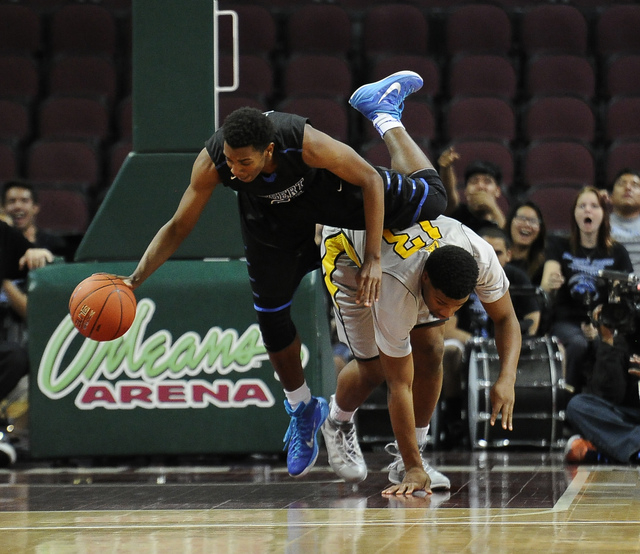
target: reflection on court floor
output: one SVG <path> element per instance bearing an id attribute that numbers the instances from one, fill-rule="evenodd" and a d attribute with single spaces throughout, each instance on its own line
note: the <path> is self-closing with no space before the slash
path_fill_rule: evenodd
<path id="1" fill-rule="evenodd" d="M 384 499 L 379 493 L 388 483 L 384 469 L 389 460 L 384 453 L 368 452 L 369 478 L 357 486 L 336 481 L 322 454 L 316 468 L 300 482 L 288 476 L 281 458 L 236 460 L 231 464 L 163 465 L 68 468 L 35 467 L 0 472 L 0 552 L 250 552 L 254 553 L 365 552 L 413 551 L 432 552 L 540 551 L 571 552 L 578 548 L 597 551 L 616 545 L 616 551 L 639 549 L 640 497 L 637 468 L 618 466 L 579 467 L 563 465 L 560 452 L 547 450 L 513 451 L 433 452 L 430 461 L 451 479 L 451 490 L 422 497 Z"/>

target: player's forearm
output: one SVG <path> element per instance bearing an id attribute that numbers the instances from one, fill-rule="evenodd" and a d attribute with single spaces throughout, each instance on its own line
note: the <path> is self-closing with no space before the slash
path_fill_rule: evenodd
<path id="1" fill-rule="evenodd" d="M 389 392 L 388 408 L 392 426 L 399 450 L 405 464 L 405 468 L 408 470 L 414 467 L 422 467 L 422 463 L 416 437 L 412 386 L 414 371 L 412 354 L 400 358 L 390 357 L 381 352 L 380 356 Z"/>
<path id="2" fill-rule="evenodd" d="M 366 233 L 365 258 L 371 261 L 380 259 L 381 253 L 382 236 L 384 224 L 384 199 L 382 178 L 376 173 L 367 186 L 363 188 L 363 195 Z"/>
<path id="3" fill-rule="evenodd" d="M 160 229 L 145 251 L 136 268 L 130 277 L 131 283 L 134 289 L 139 286 L 163 264 L 167 261 L 178 248 L 184 239 L 184 237 L 176 233 L 170 221 Z"/>
<path id="4" fill-rule="evenodd" d="M 413 409 L 412 391 L 411 386 L 401 385 L 391 386 L 388 404 L 390 418 L 395 437 L 398 444 L 398 449 L 402 457 L 406 469 L 408 470 L 414 467 L 422 467 L 422 463 L 416 437 L 415 428 L 415 419 Z"/>
<path id="5" fill-rule="evenodd" d="M 501 369 L 499 378 L 512 380 L 515 382 L 516 375 L 521 346 L 521 332 L 519 323 L 515 315 L 495 322 L 495 326 L 496 346 L 500 360 Z"/>

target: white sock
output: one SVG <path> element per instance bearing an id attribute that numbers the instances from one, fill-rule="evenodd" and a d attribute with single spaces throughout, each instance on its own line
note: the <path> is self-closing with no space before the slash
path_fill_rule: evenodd
<path id="1" fill-rule="evenodd" d="M 297 389 L 293 391 L 284 391 L 288 402 L 294 411 L 301 402 L 306 404 L 310 402 L 312 397 L 310 389 L 305 381 L 302 386 Z"/>
<path id="2" fill-rule="evenodd" d="M 430 426 L 428 425 L 425 427 L 416 427 L 415 431 L 416 435 L 416 438 L 419 446 L 423 446 L 426 445 L 427 441 L 428 433 Z"/>
<path id="3" fill-rule="evenodd" d="M 396 119 L 389 114 L 384 113 L 376 114 L 372 120 L 374 126 L 379 133 L 382 138 L 389 129 L 400 127 L 405 128 L 401 121 Z"/>
<path id="4" fill-rule="evenodd" d="M 335 400 L 335 395 L 332 394 L 330 404 L 330 416 L 332 420 L 340 422 L 352 422 L 355 411 L 349 412 L 341 410 L 338 406 Z"/>

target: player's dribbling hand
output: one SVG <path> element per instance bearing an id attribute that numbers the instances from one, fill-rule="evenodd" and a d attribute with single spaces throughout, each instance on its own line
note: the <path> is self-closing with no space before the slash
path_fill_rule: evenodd
<path id="1" fill-rule="evenodd" d="M 133 286 L 132 281 L 130 276 L 126 276 L 113 274 L 108 274 L 123 281 L 124 284 L 133 290 L 136 288 Z"/>
<path id="2" fill-rule="evenodd" d="M 411 495 L 420 491 L 427 494 L 431 494 L 431 479 L 422 467 L 414 467 L 407 471 L 401 484 L 395 484 L 382 491 L 382 496 L 396 496 Z"/>
<path id="3" fill-rule="evenodd" d="M 371 306 L 379 300 L 381 277 L 382 274 L 380 260 L 365 260 L 355 277 L 358 285 L 358 289 L 356 297 L 356 303 L 363 303 L 367 306 Z"/>

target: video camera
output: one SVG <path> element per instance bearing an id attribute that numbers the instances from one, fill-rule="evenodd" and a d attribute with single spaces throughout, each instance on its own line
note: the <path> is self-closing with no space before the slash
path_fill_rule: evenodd
<path id="1" fill-rule="evenodd" d="M 625 334 L 633 333 L 637 317 L 640 313 L 640 276 L 623 272 L 608 270 L 598 270 L 598 277 L 606 283 L 608 291 L 607 300 L 603 305 L 599 320 L 600 324 Z"/>

